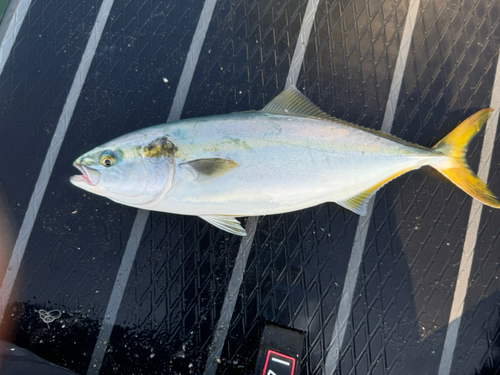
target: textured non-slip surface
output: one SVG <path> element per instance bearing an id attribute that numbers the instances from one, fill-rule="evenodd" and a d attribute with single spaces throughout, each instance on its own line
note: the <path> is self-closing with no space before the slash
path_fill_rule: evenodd
<path id="1" fill-rule="evenodd" d="M 79 190 L 69 183 L 69 176 L 77 172 L 71 162 L 85 151 L 126 132 L 161 123 L 167 119 L 204 2 L 188 0 L 145 1 L 135 0 L 114 2 L 44 197 L 2 325 L 15 327 L 8 340 L 76 373 L 86 374 L 117 273 L 137 211 Z M 397 178 L 378 192 L 336 374 L 438 374 L 472 200 L 433 170 L 426 168 Z M 160 213 L 150 213 L 102 365 L 101 374 L 203 374 L 241 239 L 212 227 L 201 219 Z M 324 374 L 324 363 L 333 332 L 359 216 L 330 203 L 297 212 L 260 218 L 217 371 L 221 374 L 253 374 L 261 333 L 266 321 L 299 330 L 305 333 L 305 349 L 300 366 L 302 374 Z M 0 129 L 0 191 L 4 217 L 0 229 L 11 234 L 11 243 L 1 243 L 4 261 L 9 258 L 42 164 L 100 6 L 100 1 L 33 0 L 0 79 L 2 125 Z M 406 140 L 430 147 L 474 111 L 489 106 L 500 48 L 500 4 L 495 0 L 421 0 L 391 132 Z M 327 114 L 367 127 L 381 129 L 409 5 L 406 0 L 320 0 L 296 86 Z M 212 17 L 182 113 L 182 118 L 260 109 L 283 89 L 308 3 L 304 0 L 218 0 Z M 500 211 L 484 207 L 481 219 L 465 307 L 452 364 L 451 374 L 497 374 L 500 367 Z M 488 185 L 500 196 L 500 134 L 496 137 Z M 482 134 L 469 147 L 468 159 L 474 170 L 479 164 Z M 61 317 L 48 325 L 40 319 L 40 310 L 61 310 Z"/>

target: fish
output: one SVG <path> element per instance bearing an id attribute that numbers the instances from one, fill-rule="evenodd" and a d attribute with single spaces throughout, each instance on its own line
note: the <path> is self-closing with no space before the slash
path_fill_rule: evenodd
<path id="1" fill-rule="evenodd" d="M 384 185 L 401 175 L 424 166 L 431 166 L 473 198 L 491 207 L 500 208 L 500 203 L 486 185 L 469 167 L 466 160 L 466 153 L 469 142 L 480 130 L 492 112 L 491 108 L 482 109 L 465 120 L 434 146 L 430 148 L 407 142 L 392 135 L 366 128 L 332 117 L 319 109 L 296 88 L 292 86 L 279 94 L 260 111 L 241 112 L 181 120 L 149 127 L 126 134 L 97 147 L 77 158 L 73 165 L 82 173 L 69 178 L 72 184 L 89 192 L 106 197 L 118 203 L 142 209 L 176 214 L 196 216 L 223 230 L 244 237 L 246 233 L 237 218 L 241 217 L 279 214 L 300 210 L 328 202 L 333 202 L 360 215 L 366 215 L 368 201 Z"/>

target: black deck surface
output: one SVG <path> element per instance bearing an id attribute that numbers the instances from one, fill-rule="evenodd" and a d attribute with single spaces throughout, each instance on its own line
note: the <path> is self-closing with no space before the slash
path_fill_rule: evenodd
<path id="1" fill-rule="evenodd" d="M 116 276 L 137 210 L 87 193 L 69 184 L 69 176 L 77 173 L 71 162 L 87 150 L 130 131 L 166 121 L 204 1 L 195 0 L 133 1 L 115 1 L 46 190 L 3 323 L 15 328 L 7 339 L 52 362 L 81 374 L 86 373 Z M 472 200 L 429 167 L 404 175 L 381 189 L 376 199 L 337 374 L 437 374 L 447 327 Z M 202 374 L 241 239 L 214 228 L 201 219 L 154 212 L 149 216 L 100 374 Z M 253 374 L 262 328 L 267 321 L 306 332 L 301 374 L 321 374 L 333 330 L 359 216 L 331 203 L 294 213 L 260 218 L 218 370 L 220 374 Z M 2 251 L 8 259 L 100 5 L 100 0 L 33 0 L 0 79 L 0 187 L 5 216 L 1 228 L 13 235 Z M 500 3 L 496 0 L 421 0 L 394 121 L 392 134 L 420 145 L 431 146 L 472 113 L 490 104 L 500 46 Z M 296 87 L 328 114 L 374 129 L 381 127 L 409 4 L 404 0 L 320 0 Z M 283 90 L 308 1 L 304 0 L 218 0 L 212 17 L 183 112 L 183 118 L 259 109 Z M 500 374 L 500 211 L 484 207 L 451 374 Z M 497 134 L 488 184 L 500 196 L 500 140 Z M 481 153 L 482 132 L 469 147 L 468 161 L 476 171 Z M 62 311 L 62 317 L 47 326 L 39 317 L 39 309 Z"/>

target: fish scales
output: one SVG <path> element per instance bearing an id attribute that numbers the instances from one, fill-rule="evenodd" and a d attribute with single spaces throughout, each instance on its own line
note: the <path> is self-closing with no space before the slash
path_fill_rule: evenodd
<path id="1" fill-rule="evenodd" d="M 191 215 L 210 214 L 249 216 L 270 214 L 293 211 L 328 201 L 342 200 L 365 190 L 402 169 L 417 168 L 428 163 L 429 158 L 445 158 L 423 149 L 413 148 L 363 131 L 354 127 L 350 128 L 337 123 L 315 119 L 286 116 L 256 112 L 214 117 L 206 121 L 187 120 L 181 121 L 172 128 L 167 124 L 161 130 L 172 133 L 171 140 L 181 151 L 182 157 L 178 159 L 175 180 L 168 199 L 160 203 L 158 210 Z M 235 170 L 220 177 L 202 184 L 194 183 L 190 171 L 181 166 L 185 160 L 220 158 L 233 160 L 239 165 Z M 227 137 L 245 140 L 247 147 L 239 146 L 237 142 L 226 142 Z M 181 138 L 175 138 L 176 129 L 185 135 Z"/>
<path id="2" fill-rule="evenodd" d="M 406 142 L 390 135 L 364 128 L 330 117 L 318 109 L 295 88 L 290 88 L 274 99 L 261 111 L 245 112 L 183 120 L 139 130 L 104 144 L 78 158 L 74 164 L 83 174 L 71 178 L 72 183 L 84 189 L 130 206 L 164 212 L 198 216 L 222 229 L 238 235 L 246 234 L 235 217 L 275 214 L 299 210 L 326 202 L 335 202 L 360 214 L 365 214 L 368 199 L 383 185 L 402 174 L 426 165 L 432 166 L 473 197 L 493 207 L 500 207 L 500 204 L 486 186 L 467 166 L 465 156 L 468 142 L 479 130 L 489 116 L 491 109 L 481 110 L 466 120 L 433 148 L 427 148 Z"/>

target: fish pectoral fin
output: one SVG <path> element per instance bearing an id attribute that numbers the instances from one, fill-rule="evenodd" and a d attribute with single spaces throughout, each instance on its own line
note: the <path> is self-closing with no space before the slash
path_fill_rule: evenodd
<path id="1" fill-rule="evenodd" d="M 221 176 L 225 174 L 231 170 L 239 166 L 239 164 L 231 160 L 220 158 L 208 158 L 204 159 L 198 159 L 183 163 L 180 164 L 180 167 L 184 167 L 188 169 L 193 175 L 195 180 L 201 182 L 208 182 Z"/>
<path id="2" fill-rule="evenodd" d="M 309 117 L 320 118 L 332 120 L 333 118 L 318 108 L 294 86 L 291 87 L 283 91 L 263 108 L 262 112 L 292 116 Z"/>
<path id="3" fill-rule="evenodd" d="M 243 227 L 242 227 L 240 223 L 235 217 L 222 215 L 200 215 L 199 217 L 218 228 L 227 232 L 237 235 L 242 236 L 246 236 L 247 234 Z"/>

